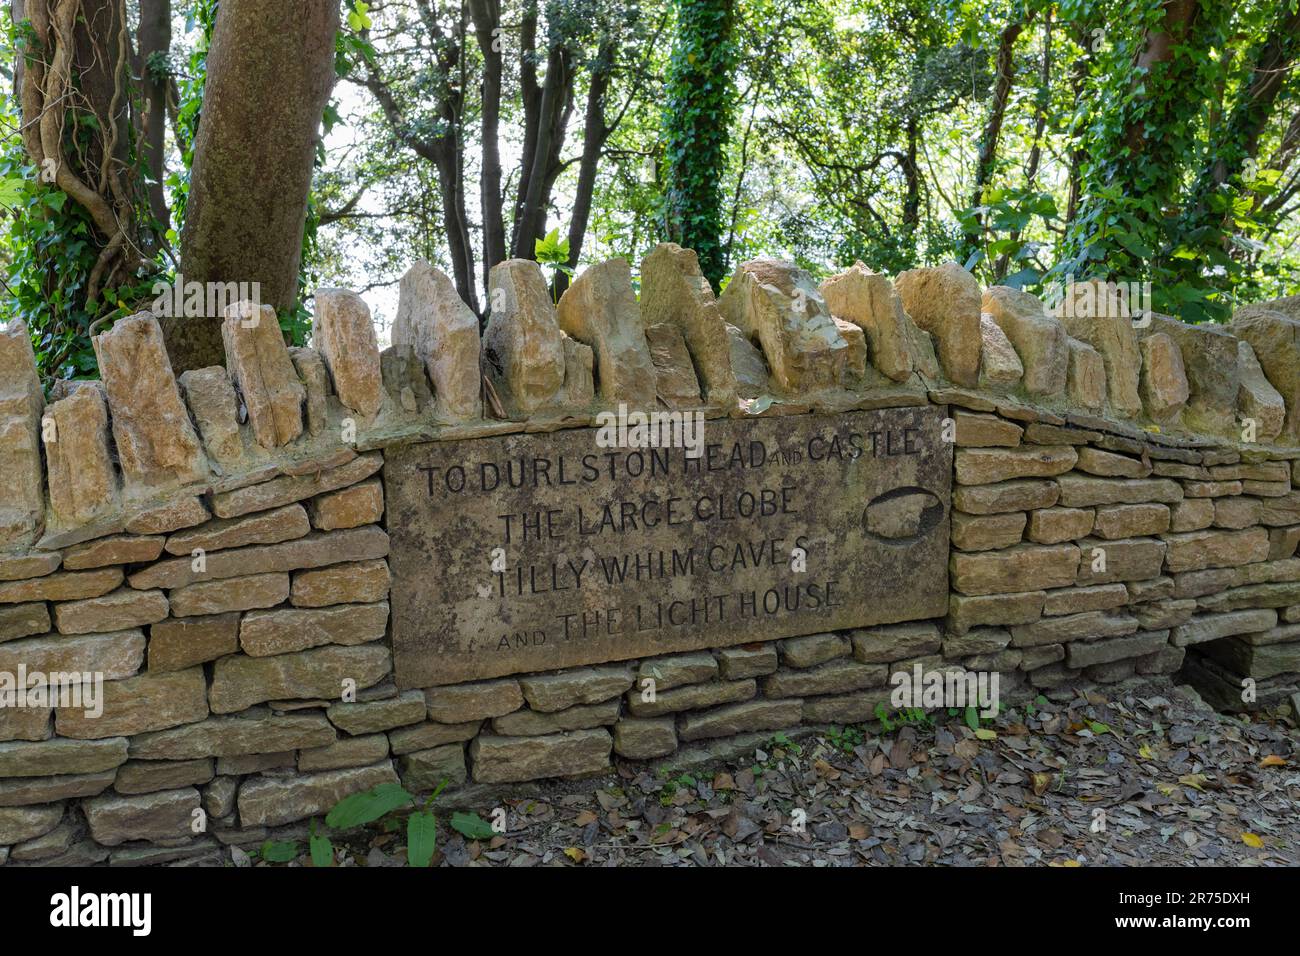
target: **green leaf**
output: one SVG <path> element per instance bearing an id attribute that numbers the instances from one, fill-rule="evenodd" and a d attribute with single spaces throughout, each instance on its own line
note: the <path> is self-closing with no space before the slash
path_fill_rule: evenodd
<path id="1" fill-rule="evenodd" d="M 979 731 L 980 727 L 979 715 L 977 709 L 972 706 L 965 707 L 964 719 L 967 726 L 973 731 Z"/>
<path id="2" fill-rule="evenodd" d="M 419 811 L 413 813 L 408 817 L 407 836 L 407 858 L 409 866 L 421 868 L 429 866 L 436 848 L 436 817 L 432 812 Z"/>
<path id="3" fill-rule="evenodd" d="M 297 842 L 267 840 L 261 846 L 259 854 L 263 860 L 280 863 L 292 861 L 298 856 L 299 848 Z"/>
<path id="4" fill-rule="evenodd" d="M 477 840 L 483 840 L 490 839 L 496 835 L 491 825 L 485 821 L 475 813 L 458 812 L 453 814 L 450 823 L 451 827 L 468 839 Z"/>
<path id="5" fill-rule="evenodd" d="M 348 830 L 374 821 L 413 800 L 413 796 L 398 784 L 385 782 L 369 790 L 346 797 L 330 811 L 326 818 L 327 825 L 337 830 Z"/>
<path id="6" fill-rule="evenodd" d="M 309 852 L 314 867 L 322 868 L 332 866 L 334 861 L 334 848 L 328 837 L 324 835 L 312 835 L 309 841 Z"/>

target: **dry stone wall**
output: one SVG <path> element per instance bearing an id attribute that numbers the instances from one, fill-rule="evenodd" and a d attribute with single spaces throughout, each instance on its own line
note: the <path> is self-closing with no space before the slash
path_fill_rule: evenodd
<path id="1" fill-rule="evenodd" d="M 146 313 L 122 320 L 95 340 L 103 382 L 58 384 L 46 402 L 23 326 L 0 329 L 0 864 L 143 863 L 205 858 L 324 813 L 345 795 L 389 781 L 427 792 L 444 780 L 467 795 L 498 785 L 603 772 L 617 759 L 687 765 L 751 748 L 778 730 L 872 721 L 900 672 L 998 673 L 1004 701 L 1155 674 L 1188 677 L 1223 707 L 1264 707 L 1293 695 L 1300 680 L 1299 300 L 1284 299 L 1243 309 L 1229 328 L 1192 328 L 1162 316 L 1131 316 L 1109 286 L 1076 288 L 1054 315 L 1024 292 L 980 287 L 955 264 L 887 277 L 858 265 L 820 285 L 788 262 L 746 262 L 716 300 L 690 251 L 664 244 L 643 262 L 639 300 L 626 262 L 603 263 L 579 277 L 556 308 L 535 262 L 502 262 L 490 275 L 491 317 L 483 334 L 444 274 L 422 262 L 404 278 L 393 346 L 380 353 L 366 303 L 347 290 L 318 289 L 314 348 L 286 349 L 269 310 L 241 303 L 223 318 L 228 364 L 173 376 L 156 318 Z M 438 657 L 464 623 L 455 616 L 404 644 L 419 621 L 395 624 L 390 602 L 416 571 L 390 551 L 412 517 L 394 515 L 384 464 L 449 441 L 473 449 L 497 439 L 587 428 L 617 404 L 702 413 L 705 433 L 776 419 L 775 433 L 797 435 L 869 416 L 935 424 L 865 456 L 878 474 L 905 470 L 890 455 L 927 453 L 943 473 L 863 511 L 861 526 L 820 529 L 851 550 L 873 535 L 884 549 L 830 570 L 860 606 L 842 619 L 874 623 L 829 630 L 812 614 L 751 635 L 733 623 L 719 642 L 658 653 L 652 641 L 581 650 L 567 667 L 496 666 L 477 680 L 448 679 Z M 881 588 L 905 589 L 909 560 L 936 574 L 940 592 L 880 603 Z M 452 568 L 435 547 L 418 573 L 435 582 Z M 411 668 L 394 667 L 394 642 L 430 655 Z M 852 493 L 828 480 L 813 490 L 827 501 Z"/>

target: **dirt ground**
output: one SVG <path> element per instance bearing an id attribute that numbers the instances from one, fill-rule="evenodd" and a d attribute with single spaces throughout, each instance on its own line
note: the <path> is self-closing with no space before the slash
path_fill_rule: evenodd
<path id="1" fill-rule="evenodd" d="M 506 832 L 474 840 L 451 828 L 453 810 L 439 808 L 438 866 L 840 866 L 898 864 L 956 866 L 1297 865 L 1300 858 L 1300 736 L 1291 717 L 1275 715 L 1248 720 L 1215 713 L 1190 689 L 1134 682 L 1056 702 L 1041 697 L 1031 706 L 1006 712 L 973 731 L 960 714 L 877 729 L 850 728 L 791 740 L 777 734 L 741 757 L 706 770 L 623 766 L 607 778 L 540 788 L 531 796 L 472 807 L 479 820 L 456 817 L 461 830 L 504 818 Z M 393 821 L 353 836 L 337 853 L 343 866 L 402 866 L 406 829 Z M 305 855 L 289 865 L 308 865 Z"/>

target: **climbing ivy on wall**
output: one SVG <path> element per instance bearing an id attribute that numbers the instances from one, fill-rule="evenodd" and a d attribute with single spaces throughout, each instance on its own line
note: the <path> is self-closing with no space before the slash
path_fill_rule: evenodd
<path id="1" fill-rule="evenodd" d="M 677 31 L 668 71 L 664 112 L 666 182 L 662 225 L 667 238 L 697 252 L 704 275 L 717 289 L 726 269 L 726 251 L 723 247 L 724 223 L 722 183 L 726 171 L 728 139 L 735 94 L 736 47 L 732 37 L 735 24 L 734 0 L 676 0 Z"/>

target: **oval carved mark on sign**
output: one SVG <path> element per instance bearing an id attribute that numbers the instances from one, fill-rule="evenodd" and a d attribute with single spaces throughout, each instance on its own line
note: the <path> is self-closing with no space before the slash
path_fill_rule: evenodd
<path id="1" fill-rule="evenodd" d="M 893 489 L 874 498 L 866 507 L 863 519 L 868 534 L 883 542 L 903 544 L 914 541 L 924 536 L 940 523 L 944 514 L 944 502 L 933 493 L 923 488 L 914 486 Z"/>

